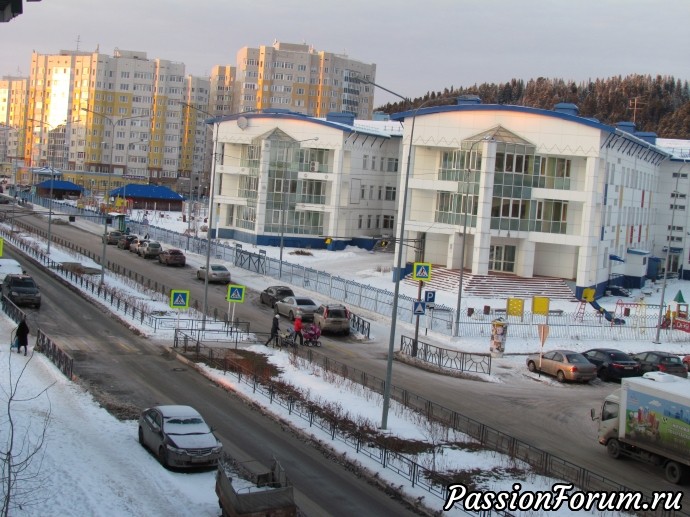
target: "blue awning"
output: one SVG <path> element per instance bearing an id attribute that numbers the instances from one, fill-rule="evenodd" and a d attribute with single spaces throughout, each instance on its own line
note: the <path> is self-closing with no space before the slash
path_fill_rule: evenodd
<path id="1" fill-rule="evenodd" d="M 622 258 L 616 255 L 610 254 L 609 257 L 610 260 L 621 262 L 626 262 Z"/>

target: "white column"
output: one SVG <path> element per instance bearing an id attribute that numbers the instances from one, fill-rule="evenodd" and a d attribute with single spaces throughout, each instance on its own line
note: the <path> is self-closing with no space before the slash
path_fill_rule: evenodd
<path id="1" fill-rule="evenodd" d="M 600 167 L 606 167 L 600 157 L 588 157 L 586 160 L 585 185 L 584 189 L 586 200 L 583 206 L 581 229 L 582 245 L 579 250 L 577 268 L 576 285 L 580 287 L 589 287 L 597 283 L 597 275 L 600 269 L 598 251 L 599 233 L 601 229 L 602 207 L 602 190 L 600 186 Z"/>
<path id="2" fill-rule="evenodd" d="M 472 251 L 471 273 L 477 275 L 487 275 L 491 240 L 491 213 L 493 193 L 496 147 L 496 141 L 486 141 L 481 144 L 483 158 L 481 166 L 481 171 L 479 187 L 477 217 L 477 224 L 473 231 L 475 237 L 468 240 L 466 248 L 471 247 Z"/>

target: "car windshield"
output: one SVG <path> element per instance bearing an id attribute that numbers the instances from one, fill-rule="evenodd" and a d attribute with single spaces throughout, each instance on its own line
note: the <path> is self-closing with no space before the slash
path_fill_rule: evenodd
<path id="1" fill-rule="evenodd" d="M 589 363 L 589 362 L 583 355 L 578 353 L 579 354 L 567 354 L 566 356 L 569 363 Z"/>
<path id="2" fill-rule="evenodd" d="M 346 318 L 346 311 L 343 309 L 330 309 L 328 312 L 328 317 L 337 318 Z"/>
<path id="3" fill-rule="evenodd" d="M 33 288 L 35 287 L 35 283 L 30 279 L 16 279 L 12 281 L 12 287 L 29 288 Z"/>
<path id="4" fill-rule="evenodd" d="M 208 434 L 210 430 L 205 422 L 199 417 L 174 417 L 166 420 L 164 426 L 166 433 L 170 435 Z"/>
<path id="5" fill-rule="evenodd" d="M 182 255 L 182 252 L 179 250 L 168 250 L 168 252 L 167 253 L 171 255 Z"/>
<path id="6" fill-rule="evenodd" d="M 155 243 L 151 242 L 153 243 L 149 243 L 149 247 L 152 248 L 159 248 L 160 246 L 160 244 L 159 243 Z"/>
<path id="7" fill-rule="evenodd" d="M 224 272 L 228 271 L 226 267 L 221 265 L 212 265 L 211 268 L 211 270 L 215 271 L 219 271 Z"/>
<path id="8" fill-rule="evenodd" d="M 279 296 L 287 297 L 288 296 L 292 296 L 294 293 L 289 289 L 279 289 L 277 290 L 276 291 L 276 295 Z"/>
<path id="9" fill-rule="evenodd" d="M 660 361 L 660 363 L 671 364 L 680 364 L 681 360 L 677 357 L 662 357 Z"/>
<path id="10" fill-rule="evenodd" d="M 314 305 L 314 303 L 312 300 L 303 298 L 297 298 L 296 300 L 296 304 L 299 305 Z"/>
<path id="11" fill-rule="evenodd" d="M 612 360 L 619 361 L 629 361 L 632 359 L 627 354 L 620 352 L 611 352 L 610 354 L 609 352 L 609 356 Z"/>

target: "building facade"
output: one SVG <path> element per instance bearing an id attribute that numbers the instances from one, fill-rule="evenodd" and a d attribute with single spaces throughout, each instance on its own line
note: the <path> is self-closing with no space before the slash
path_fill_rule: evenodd
<path id="1" fill-rule="evenodd" d="M 233 93 L 233 112 L 237 113 L 260 109 L 281 109 L 316 117 L 323 117 L 332 112 L 348 112 L 360 119 L 372 119 L 374 91 L 372 86 L 355 81 L 355 76 L 361 76 L 375 83 L 376 65 L 354 60 L 345 55 L 316 50 L 309 45 L 287 43 L 275 41 L 272 46 L 261 46 L 257 48 L 244 47 L 238 51 L 236 59 L 236 74 Z"/>
<path id="2" fill-rule="evenodd" d="M 406 169 L 410 142 L 412 146 L 407 207 L 399 198 L 398 225 L 405 212 L 406 238 L 425 241 L 424 261 L 457 270 L 463 265 L 475 275 L 510 274 L 526 277 L 547 276 L 573 280 L 578 297 L 585 287 L 595 287 L 601 294 L 613 279 L 624 279 L 628 284 L 644 281 L 648 260 L 654 257 L 656 223 L 660 207 L 655 203 L 661 165 L 670 155 L 654 144 L 654 134 L 634 134 L 634 126 L 613 127 L 579 116 L 576 105 L 559 103 L 553 111 L 515 106 L 481 104 L 479 98 L 463 98 L 454 106 L 425 108 L 392 116 L 398 120 L 415 120 L 415 124 L 406 123 L 402 161 Z M 402 248 L 407 263 L 415 260 L 410 249 Z"/>
<path id="3" fill-rule="evenodd" d="M 272 113 L 250 113 L 222 118 L 214 122 L 215 142 L 214 203 L 216 210 L 214 229 L 218 236 L 263 245 L 278 245 L 337 249 L 356 242 L 369 247 L 380 238 L 394 233 L 400 170 L 399 165 L 400 123 L 377 123 L 369 121 L 360 125 L 351 114 L 332 114 L 325 118 L 315 118 L 293 113 Z"/>

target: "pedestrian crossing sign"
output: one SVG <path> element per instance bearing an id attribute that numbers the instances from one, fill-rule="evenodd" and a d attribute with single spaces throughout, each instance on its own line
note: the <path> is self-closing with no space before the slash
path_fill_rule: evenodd
<path id="1" fill-rule="evenodd" d="M 431 274 L 432 264 L 423 262 L 415 262 L 413 265 L 413 272 L 412 279 L 418 281 L 431 281 Z"/>
<path id="2" fill-rule="evenodd" d="M 243 303 L 245 295 L 245 286 L 239 285 L 228 285 L 228 290 L 227 294 L 226 301 L 230 302 Z"/>
<path id="3" fill-rule="evenodd" d="M 1 238 L 0 236 L 0 257 L 4 256 L 3 255 L 4 243 L 4 238 Z"/>
<path id="4" fill-rule="evenodd" d="M 178 309 L 188 309 L 190 301 L 190 290 L 171 290 L 170 295 L 170 307 Z"/>

